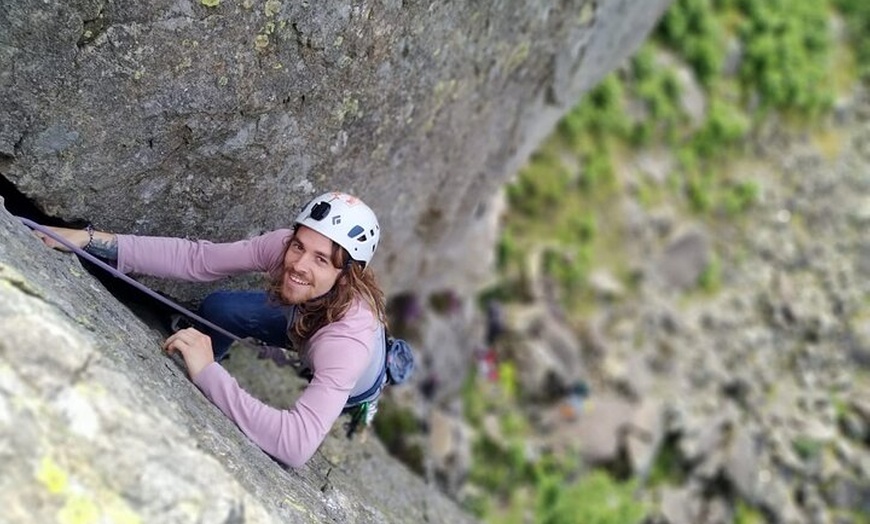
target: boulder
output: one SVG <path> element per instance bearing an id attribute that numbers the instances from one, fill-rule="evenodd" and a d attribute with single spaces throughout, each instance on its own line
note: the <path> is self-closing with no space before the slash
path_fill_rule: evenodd
<path id="1" fill-rule="evenodd" d="M 694 288 L 697 284 L 700 277 L 709 264 L 710 258 L 710 241 L 707 234 L 700 229 L 694 228 L 677 232 L 654 262 L 654 273 L 665 287 L 683 290 Z"/>

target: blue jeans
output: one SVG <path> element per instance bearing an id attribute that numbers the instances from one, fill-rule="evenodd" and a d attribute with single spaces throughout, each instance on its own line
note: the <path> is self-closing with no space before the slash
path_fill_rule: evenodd
<path id="1" fill-rule="evenodd" d="M 267 295 L 264 291 L 255 292 L 235 291 L 218 291 L 208 295 L 199 307 L 198 314 L 231 333 L 242 338 L 253 337 L 269 345 L 287 347 L 289 341 L 287 335 L 287 315 L 292 306 L 285 306 L 269 303 Z M 203 326 L 203 331 L 211 337 L 215 360 L 219 361 L 224 357 L 233 341 L 228 337 Z"/>

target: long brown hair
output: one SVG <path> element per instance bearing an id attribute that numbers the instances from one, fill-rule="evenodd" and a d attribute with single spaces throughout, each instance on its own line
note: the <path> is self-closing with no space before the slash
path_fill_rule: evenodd
<path id="1" fill-rule="evenodd" d="M 351 259 L 349 253 L 336 243 L 332 241 L 332 251 L 330 259 L 334 267 L 342 269 L 334 285 L 326 294 L 296 306 L 297 310 L 292 323 L 288 328 L 288 336 L 304 340 L 309 338 L 326 325 L 341 319 L 347 312 L 356 297 L 366 302 L 377 319 L 386 326 L 386 310 L 384 293 L 378 284 L 373 269 Z M 285 303 L 280 293 L 284 271 L 283 262 L 295 233 L 286 240 L 280 269 L 271 274 L 268 281 L 267 291 L 271 299 L 280 303 Z"/>

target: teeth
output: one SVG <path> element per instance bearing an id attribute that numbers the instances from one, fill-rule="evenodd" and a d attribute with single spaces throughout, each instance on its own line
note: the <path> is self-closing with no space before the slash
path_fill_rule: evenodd
<path id="1" fill-rule="evenodd" d="M 308 283 L 292 275 L 289 275 L 288 278 L 293 282 L 302 285 L 309 285 Z"/>

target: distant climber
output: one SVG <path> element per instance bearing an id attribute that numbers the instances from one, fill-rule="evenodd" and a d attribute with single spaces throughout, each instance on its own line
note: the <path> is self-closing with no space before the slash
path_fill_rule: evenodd
<path id="1" fill-rule="evenodd" d="M 497 382 L 499 378 L 499 361 L 496 349 L 492 346 L 486 347 L 479 347 L 475 349 L 474 353 L 478 376 L 479 377 L 489 382 Z"/>
<path id="2" fill-rule="evenodd" d="M 431 356 L 427 355 L 424 359 L 424 367 L 429 370 L 422 380 L 420 381 L 419 390 L 425 399 L 431 402 L 434 399 L 437 392 L 441 385 L 441 381 L 438 373 L 434 366 Z"/>
<path id="3" fill-rule="evenodd" d="M 584 404 L 589 394 L 588 386 L 581 380 L 577 380 L 564 390 L 564 395 L 559 404 L 559 411 L 562 417 L 569 420 L 574 420 L 584 411 Z"/>
<path id="4" fill-rule="evenodd" d="M 490 346 L 494 344 L 501 336 L 505 330 L 504 323 L 504 316 L 501 305 L 498 301 L 492 299 L 487 301 L 486 306 L 486 332 L 485 336 L 486 344 Z"/>

